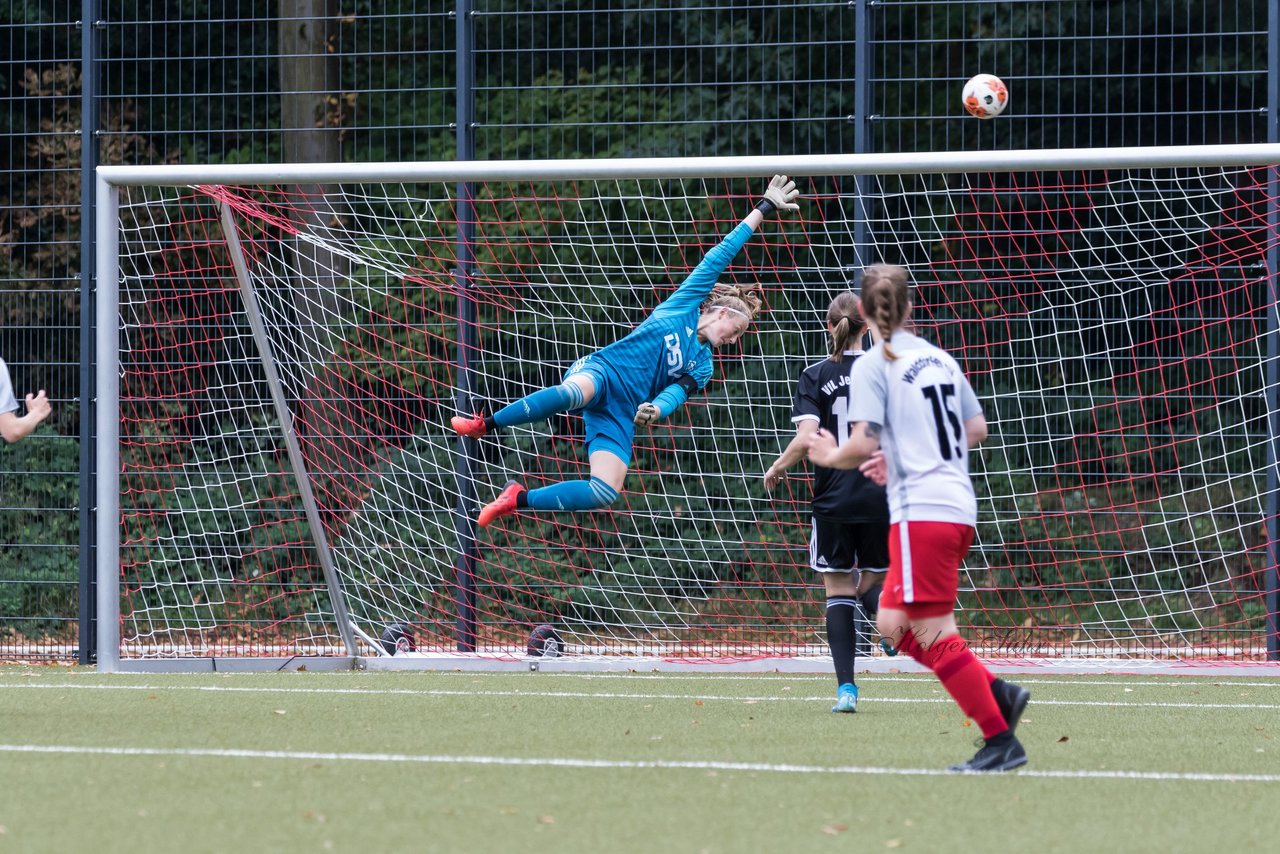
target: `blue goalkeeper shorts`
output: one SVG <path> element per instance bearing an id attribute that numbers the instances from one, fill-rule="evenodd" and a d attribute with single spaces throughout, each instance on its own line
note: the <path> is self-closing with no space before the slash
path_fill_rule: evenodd
<path id="1" fill-rule="evenodd" d="M 634 438 L 634 417 L 641 400 L 635 398 L 634 392 L 615 379 L 615 372 L 609 369 L 598 356 L 593 354 L 581 358 L 571 365 L 565 375 L 566 380 L 576 374 L 585 374 L 591 378 L 596 390 L 591 403 L 581 411 L 588 454 L 598 451 L 607 451 L 621 459 L 626 465 L 630 465 Z"/>

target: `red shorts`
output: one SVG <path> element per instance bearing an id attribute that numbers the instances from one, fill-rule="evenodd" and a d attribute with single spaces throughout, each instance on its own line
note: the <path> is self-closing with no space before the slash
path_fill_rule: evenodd
<path id="1" fill-rule="evenodd" d="M 929 521 L 891 523 L 889 534 L 890 565 L 884 583 L 879 606 L 907 610 L 909 605 L 930 606 L 939 613 L 920 616 L 938 616 L 950 612 L 954 607 L 958 590 L 959 570 L 972 542 L 975 531 L 972 526 L 957 523 Z"/>

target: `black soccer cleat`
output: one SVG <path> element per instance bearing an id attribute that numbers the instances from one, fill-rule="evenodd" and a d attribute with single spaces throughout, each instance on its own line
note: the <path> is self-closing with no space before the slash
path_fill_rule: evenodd
<path id="1" fill-rule="evenodd" d="M 949 766 L 948 771 L 960 773 L 980 773 L 1009 771 L 1026 764 L 1028 760 L 1024 749 L 1018 740 L 1010 734 L 1004 733 L 986 741 L 973 758 L 965 762 Z"/>
<path id="2" fill-rule="evenodd" d="M 997 679 L 992 683 L 992 691 L 1000 711 L 1009 727 L 1008 731 L 1012 735 L 1016 729 L 1019 720 L 1029 701 L 1031 695 L 1029 690 L 1017 685 Z"/>

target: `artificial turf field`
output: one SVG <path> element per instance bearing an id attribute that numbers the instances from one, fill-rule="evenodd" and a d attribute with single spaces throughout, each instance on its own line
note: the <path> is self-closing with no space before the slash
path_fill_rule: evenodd
<path id="1" fill-rule="evenodd" d="M 946 775 L 940 769 L 973 753 L 977 732 L 927 674 L 860 675 L 862 698 L 857 715 L 832 715 L 833 681 L 829 676 L 497 673 L 312 673 L 169 675 L 104 675 L 84 668 L 0 667 L 0 851 L 148 851 L 571 852 L 1034 851 L 1275 851 L 1280 784 L 1280 679 L 1273 677 L 1009 676 L 1033 691 L 1019 730 L 1031 764 L 1004 775 Z"/>

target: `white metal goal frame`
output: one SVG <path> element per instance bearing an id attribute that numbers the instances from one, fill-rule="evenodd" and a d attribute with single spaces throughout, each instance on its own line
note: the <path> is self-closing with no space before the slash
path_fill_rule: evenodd
<path id="1" fill-rule="evenodd" d="M 777 173 L 799 176 L 927 175 L 938 173 L 995 173 L 1227 167 L 1274 167 L 1280 164 L 1280 144 L 1169 147 L 722 158 L 667 158 L 474 162 L 230 165 L 102 166 L 97 170 L 96 245 L 96 469 L 97 663 L 102 671 L 371 668 L 584 670 L 653 668 L 706 670 L 708 664 L 691 664 L 677 656 L 636 657 L 582 656 L 529 659 L 521 648 L 494 654 L 461 651 L 455 654 L 387 655 L 378 640 L 349 619 L 341 581 L 325 553 L 327 548 L 314 502 L 305 495 L 307 480 L 291 429 L 288 406 L 276 395 L 276 411 L 303 496 L 303 504 L 330 597 L 338 644 L 304 653 L 284 648 L 278 654 L 247 658 L 193 653 L 191 657 L 135 658 L 121 644 L 120 440 L 119 199 L 121 188 L 136 186 L 305 185 L 377 182 L 447 183 L 593 180 L 762 178 Z M 1278 491 L 1276 442 L 1280 440 L 1280 411 L 1268 393 L 1265 403 L 1270 434 L 1266 476 L 1269 508 L 1262 523 L 1267 527 L 1266 610 L 1269 658 L 1280 656 L 1278 619 L 1280 524 L 1274 504 Z M 826 669 L 820 647 L 812 656 L 729 658 L 712 666 L 723 670 L 807 672 Z M 1100 655 L 1063 660 L 1026 655 L 1003 659 L 1002 666 L 1013 669 L 1052 667 L 1074 670 L 1135 669 L 1135 662 Z M 269 340 L 254 309 L 254 292 L 238 269 L 246 309 L 268 376 L 272 372 Z M 1275 359 L 1280 351 L 1280 306 L 1274 300 L 1267 311 L 1268 389 L 1277 388 Z M 1219 660 L 1208 664 L 1180 661 L 1140 664 L 1145 673 L 1157 667 L 1173 672 L 1215 673 L 1238 666 Z M 1280 227 L 1280 199 L 1268 199 L 1266 216 L 1272 230 Z M 883 670 L 900 664 L 877 658 L 870 666 Z M 227 227 L 228 242 L 235 242 L 235 228 Z M 1269 275 L 1276 276 L 1277 262 L 1272 257 Z M 244 258 L 233 245 L 231 258 Z"/>

